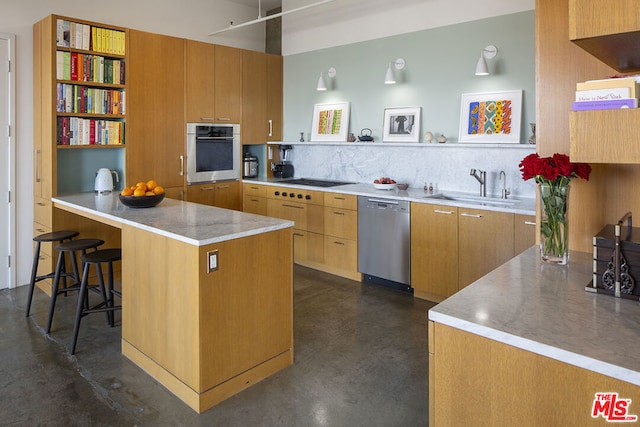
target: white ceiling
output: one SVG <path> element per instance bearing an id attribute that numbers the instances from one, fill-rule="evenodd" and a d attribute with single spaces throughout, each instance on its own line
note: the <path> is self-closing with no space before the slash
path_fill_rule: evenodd
<path id="1" fill-rule="evenodd" d="M 263 11 L 268 11 L 277 8 L 282 7 L 282 0 L 227 0 L 231 2 L 252 7 L 258 8 L 259 1 L 260 1 L 260 5 Z"/>

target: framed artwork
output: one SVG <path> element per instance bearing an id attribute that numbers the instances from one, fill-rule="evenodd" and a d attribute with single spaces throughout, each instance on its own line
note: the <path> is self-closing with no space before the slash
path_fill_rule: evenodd
<path id="1" fill-rule="evenodd" d="M 409 108 L 388 108 L 384 110 L 383 138 L 383 142 L 419 142 L 421 111 L 421 107 L 413 107 Z"/>
<path id="2" fill-rule="evenodd" d="M 321 104 L 315 104 L 313 115 L 313 126 L 311 134 L 311 141 L 347 141 L 347 135 L 349 124 L 350 102 L 341 102 L 343 103 Z"/>
<path id="3" fill-rule="evenodd" d="M 462 94 L 461 100 L 459 142 L 498 143 L 520 143 L 522 107 L 522 90 L 513 90 L 509 91 Z"/>

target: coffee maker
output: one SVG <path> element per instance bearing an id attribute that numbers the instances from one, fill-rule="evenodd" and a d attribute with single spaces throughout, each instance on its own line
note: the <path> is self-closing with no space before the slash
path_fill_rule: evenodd
<path id="1" fill-rule="evenodd" d="M 290 145 L 279 145 L 280 162 L 271 164 L 271 169 L 275 178 L 290 178 L 294 176 L 294 168 L 291 159 L 293 147 Z"/>

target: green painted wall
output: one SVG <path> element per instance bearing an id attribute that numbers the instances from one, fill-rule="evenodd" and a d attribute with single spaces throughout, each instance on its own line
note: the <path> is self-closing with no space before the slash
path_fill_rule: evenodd
<path id="1" fill-rule="evenodd" d="M 534 11 L 523 12 L 380 39 L 288 56 L 284 57 L 284 141 L 298 141 L 301 131 L 309 141 L 314 104 L 342 101 L 351 102 L 350 131 L 359 135 L 362 128 L 371 128 L 376 141 L 381 141 L 384 108 L 395 107 L 422 107 L 422 121 L 421 142 L 425 131 L 446 135 L 452 142 L 458 139 L 460 99 L 461 93 L 484 92 L 520 89 L 524 90 L 521 142 L 526 143 L 530 133 L 528 122 L 535 122 L 535 68 Z M 488 61 L 491 75 L 484 77 L 474 76 L 475 66 L 482 48 L 490 44 L 497 46 L 499 51 L 497 57 Z M 400 82 L 395 85 L 384 85 L 383 80 L 389 63 L 399 57 L 406 59 L 406 68 L 400 72 Z M 332 90 L 318 93 L 315 88 L 321 71 L 325 71 L 334 66 L 337 71 Z M 367 28 L 353 28 L 353 31 L 367 31 Z"/>

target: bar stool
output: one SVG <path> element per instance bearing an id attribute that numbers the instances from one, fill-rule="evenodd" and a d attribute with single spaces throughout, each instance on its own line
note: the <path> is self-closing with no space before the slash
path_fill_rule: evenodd
<path id="1" fill-rule="evenodd" d="M 96 251 L 98 246 L 104 244 L 104 241 L 100 239 L 78 239 L 65 242 L 58 245 L 55 249 L 58 250 L 59 254 L 53 281 L 49 312 L 46 330 L 46 334 L 49 334 L 51 327 L 57 296 L 59 294 L 74 290 L 79 290 L 80 286 L 80 275 L 77 262 L 76 252 L 81 252 L 81 256 L 85 255 L 90 248 Z M 73 277 L 75 282 L 73 286 L 61 288 L 59 284 L 60 278 L 65 273 L 65 253 L 69 252 L 73 271 Z M 104 290 L 100 290 L 105 300 L 106 296 Z"/>
<path id="2" fill-rule="evenodd" d="M 30 308 L 36 283 L 43 280 L 53 278 L 56 272 L 51 272 L 47 274 L 39 276 L 37 274 L 39 264 L 40 252 L 42 243 L 55 242 L 61 244 L 68 240 L 71 240 L 79 234 L 77 231 L 65 230 L 40 234 L 32 239 L 36 242 L 36 245 L 32 266 L 31 278 L 29 287 L 27 304 L 25 312 L 27 318 L 30 314 Z M 66 277 L 70 274 L 65 271 L 63 275 L 62 275 L 64 283 L 66 284 Z"/>
<path id="3" fill-rule="evenodd" d="M 122 305 L 114 306 L 114 296 L 122 297 L 121 293 L 114 289 L 113 270 L 113 263 L 117 261 L 121 260 L 121 248 L 113 248 L 111 249 L 103 249 L 92 252 L 82 256 L 83 274 L 78 299 L 73 335 L 70 350 L 70 354 L 74 354 L 75 350 L 81 321 L 82 317 L 92 313 L 101 312 L 107 312 L 110 326 L 114 327 L 114 311 L 122 308 Z M 100 303 L 92 307 L 85 304 L 88 296 L 88 278 L 91 265 L 95 265 L 97 271 L 99 287 L 106 291 L 107 298 Z M 101 266 L 104 262 L 108 265 L 107 282 L 105 287 Z"/>

